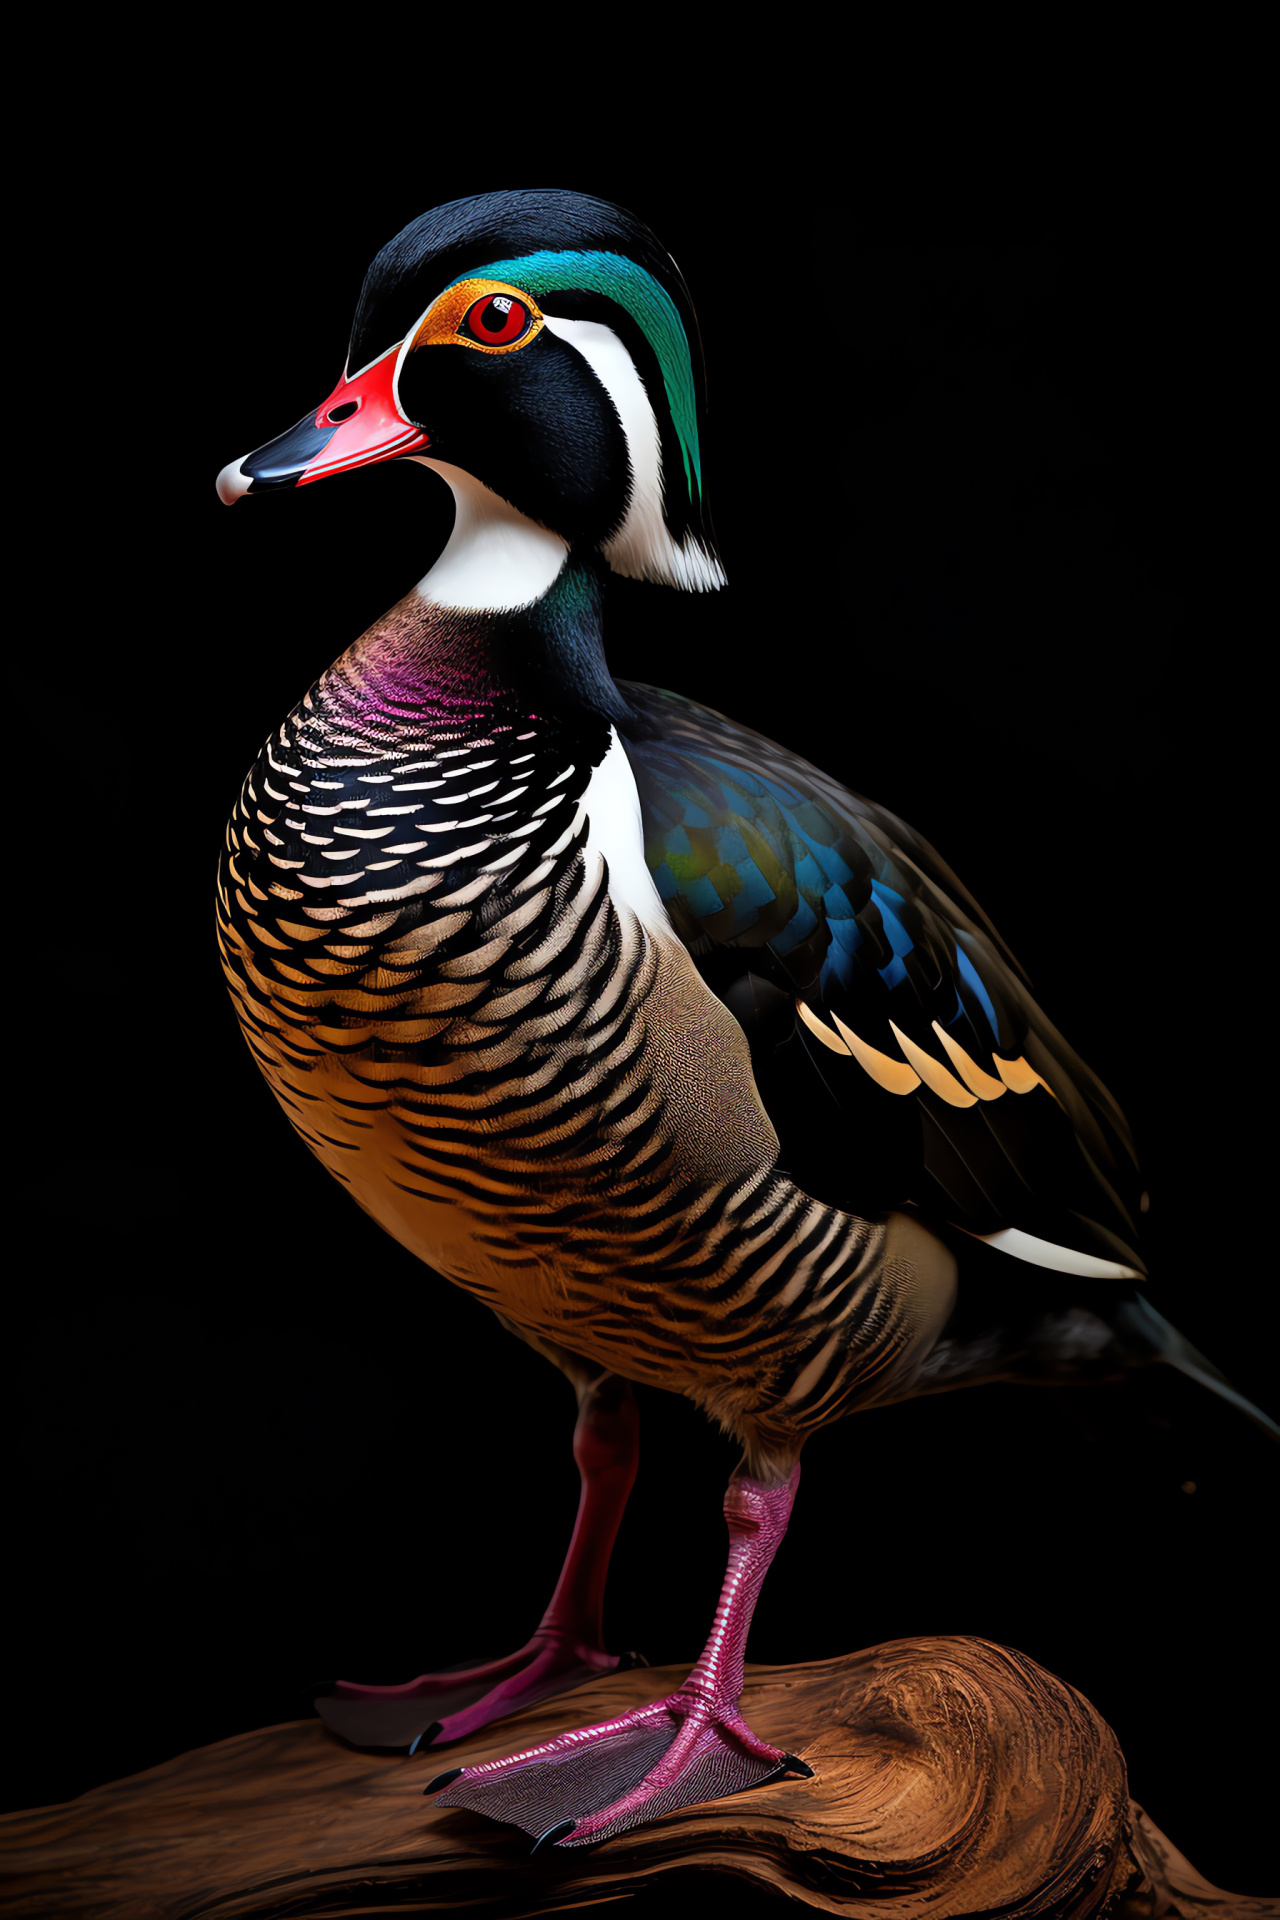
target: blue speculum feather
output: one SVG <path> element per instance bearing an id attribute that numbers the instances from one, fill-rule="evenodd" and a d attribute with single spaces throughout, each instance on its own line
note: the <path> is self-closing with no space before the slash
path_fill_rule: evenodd
<path id="1" fill-rule="evenodd" d="M 788 821 L 792 825 L 794 834 L 802 840 L 809 851 L 808 856 L 819 870 L 824 873 L 828 883 L 833 881 L 842 885 L 853 879 L 853 871 L 831 846 L 817 839 L 800 825 L 793 814 Z"/>
<path id="2" fill-rule="evenodd" d="M 691 910 L 699 919 L 708 918 L 720 911 L 724 903 L 711 880 L 702 876 L 685 887 L 685 898 Z"/>
<path id="3" fill-rule="evenodd" d="M 814 893 L 825 894 L 828 877 L 810 852 L 806 849 L 801 854 L 795 865 L 797 885 L 806 896 Z"/>
<path id="4" fill-rule="evenodd" d="M 824 995 L 834 983 L 847 990 L 853 982 L 855 957 L 862 944 L 862 935 L 855 918 L 853 905 L 839 886 L 832 886 L 824 896 L 826 923 L 832 939 L 820 973 L 819 986 Z"/>
<path id="5" fill-rule="evenodd" d="M 990 1027 L 993 1043 L 999 1045 L 999 1027 L 994 1008 L 989 995 L 971 961 L 957 943 L 956 954 L 958 967 L 962 980 L 978 1001 Z M 960 1004 L 957 995 L 958 1009 Z"/>
<path id="6" fill-rule="evenodd" d="M 672 420 L 679 441 L 690 498 L 702 488 L 695 391 L 688 339 L 678 309 L 662 285 L 642 267 L 622 255 L 610 252 L 541 250 L 516 258 L 489 263 L 464 277 L 493 279 L 524 287 L 534 296 L 561 291 L 584 290 L 601 293 L 622 307 L 641 329 L 657 357 L 662 374 Z"/>
<path id="7" fill-rule="evenodd" d="M 890 989 L 906 981 L 908 977 L 903 963 L 905 956 L 913 950 L 914 944 L 894 909 L 904 907 L 902 896 L 882 882 L 875 880 L 871 882 L 872 894 L 880 910 L 882 926 L 894 957 L 887 965 L 879 970 L 882 981 Z"/>
<path id="8" fill-rule="evenodd" d="M 752 908 L 757 910 L 752 916 L 752 923 L 758 915 L 758 909 L 773 903 L 777 896 L 754 862 L 744 853 L 743 858 L 735 864 L 743 883 L 742 899 L 746 900 Z"/>
<path id="9" fill-rule="evenodd" d="M 801 896 L 791 920 L 771 944 L 777 954 L 784 956 L 809 937 L 818 926 L 818 916 L 806 900 Z"/>

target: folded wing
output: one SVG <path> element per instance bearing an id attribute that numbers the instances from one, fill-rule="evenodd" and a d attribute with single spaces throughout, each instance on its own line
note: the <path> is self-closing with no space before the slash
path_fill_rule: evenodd
<path id="1" fill-rule="evenodd" d="M 712 711 L 669 693 L 628 684 L 622 691 L 639 718 L 626 746 L 640 793 L 648 864 L 674 924 L 709 981 L 745 1023 L 766 1105 L 811 1112 L 811 1125 L 827 1134 L 828 1165 L 846 1168 L 846 1191 L 821 1195 L 846 1206 L 867 1205 L 862 1167 L 875 1167 L 883 1206 L 909 1201 L 1033 1264 L 1117 1280 L 1145 1272 L 1135 1248 L 1140 1185 L 1130 1131 L 1116 1102 L 1040 1011 L 1022 971 L 986 916 L 930 846 L 895 816 L 852 793 L 798 757 Z M 753 1014 L 768 1044 L 752 1036 Z"/>

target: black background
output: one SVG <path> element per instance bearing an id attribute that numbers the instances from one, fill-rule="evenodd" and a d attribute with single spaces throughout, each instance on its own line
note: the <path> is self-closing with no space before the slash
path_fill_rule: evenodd
<path id="1" fill-rule="evenodd" d="M 1236 339 L 1209 185 L 1140 159 L 1044 193 L 947 193 L 945 152 L 910 190 L 890 165 L 861 180 L 839 165 L 841 133 L 794 108 L 791 132 L 761 145 L 707 136 L 679 163 L 650 163 L 627 126 L 586 142 L 482 140 L 437 100 L 431 135 L 388 151 L 312 138 L 264 155 L 262 128 L 172 116 L 118 139 L 98 289 L 102 456 L 89 522 L 98 550 L 76 708 L 92 762 L 77 793 L 94 852 L 65 930 L 66 1029 L 35 1197 L 57 1248 L 15 1303 L 9 1378 L 19 1422 L 15 1642 L 12 1806 L 63 1798 L 229 1733 L 306 1713 L 305 1683 L 329 1674 L 383 1681 L 522 1641 L 550 1593 L 577 1499 L 566 1383 L 360 1215 L 293 1137 L 239 1039 L 214 955 L 212 874 L 225 816 L 260 741 L 329 661 L 424 572 L 449 529 L 448 494 L 423 469 L 391 464 L 225 512 L 212 493 L 217 469 L 313 409 L 337 381 L 362 270 L 377 247 L 426 206 L 490 186 L 565 184 L 625 203 L 658 231 L 690 281 L 709 365 L 708 486 L 731 586 L 712 598 L 619 584 L 607 626 L 614 673 L 680 689 L 789 744 L 911 820 L 961 873 L 1028 969 L 1043 1004 L 1128 1110 L 1149 1176 L 1152 1299 L 1250 1395 L 1276 1408 L 1252 1089 L 1275 1045 L 1250 1019 L 1240 981 L 1261 838 L 1251 839 L 1239 650 L 1205 533 L 1225 477 L 1219 438 Z M 1252 1651 L 1269 1615 L 1264 1577 L 1278 1457 L 1252 1427 L 1163 1369 L 1117 1390 L 982 1389 L 857 1417 L 812 1444 L 792 1530 L 759 1603 L 752 1658 L 815 1659 L 911 1633 L 976 1633 L 1022 1648 L 1090 1696 L 1123 1743 L 1135 1796 L 1208 1878 L 1242 1892 L 1271 1888 L 1267 1773 L 1250 1759 L 1270 1709 Z M 683 1401 L 642 1392 L 643 1466 L 614 1561 L 606 1633 L 659 1663 L 693 1658 L 708 1627 L 722 1564 L 721 1493 L 735 1450 Z"/>

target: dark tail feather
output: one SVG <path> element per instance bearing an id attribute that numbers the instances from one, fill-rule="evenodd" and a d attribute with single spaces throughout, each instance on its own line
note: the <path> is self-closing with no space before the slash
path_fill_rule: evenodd
<path id="1" fill-rule="evenodd" d="M 1150 1305 L 1143 1295 L 1135 1294 L 1121 1302 L 1114 1311 L 1113 1322 L 1123 1339 L 1132 1344 L 1144 1358 L 1167 1363 L 1197 1382 L 1242 1413 L 1271 1438 L 1280 1442 L 1280 1426 L 1233 1387 L 1218 1369 Z"/>

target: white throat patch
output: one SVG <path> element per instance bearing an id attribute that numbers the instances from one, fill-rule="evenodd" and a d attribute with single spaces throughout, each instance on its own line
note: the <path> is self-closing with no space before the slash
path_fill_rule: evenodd
<path id="1" fill-rule="evenodd" d="M 561 572 L 568 555 L 568 544 L 559 536 L 525 516 L 462 469 L 425 455 L 410 455 L 413 460 L 443 476 L 452 491 L 456 510 L 454 527 L 445 548 L 415 590 L 434 605 L 471 611 L 511 611 L 533 604 L 549 590 Z"/>
<path id="2" fill-rule="evenodd" d="M 726 584 L 722 567 L 691 533 L 680 546 L 673 539 L 663 518 L 663 481 L 660 438 L 652 405 L 632 358 L 618 335 L 604 323 L 546 315 L 543 324 L 582 354 L 609 395 L 620 420 L 628 448 L 631 482 L 627 511 L 618 532 L 602 546 L 603 555 L 613 570 L 625 576 L 697 590 L 715 589 Z"/>

